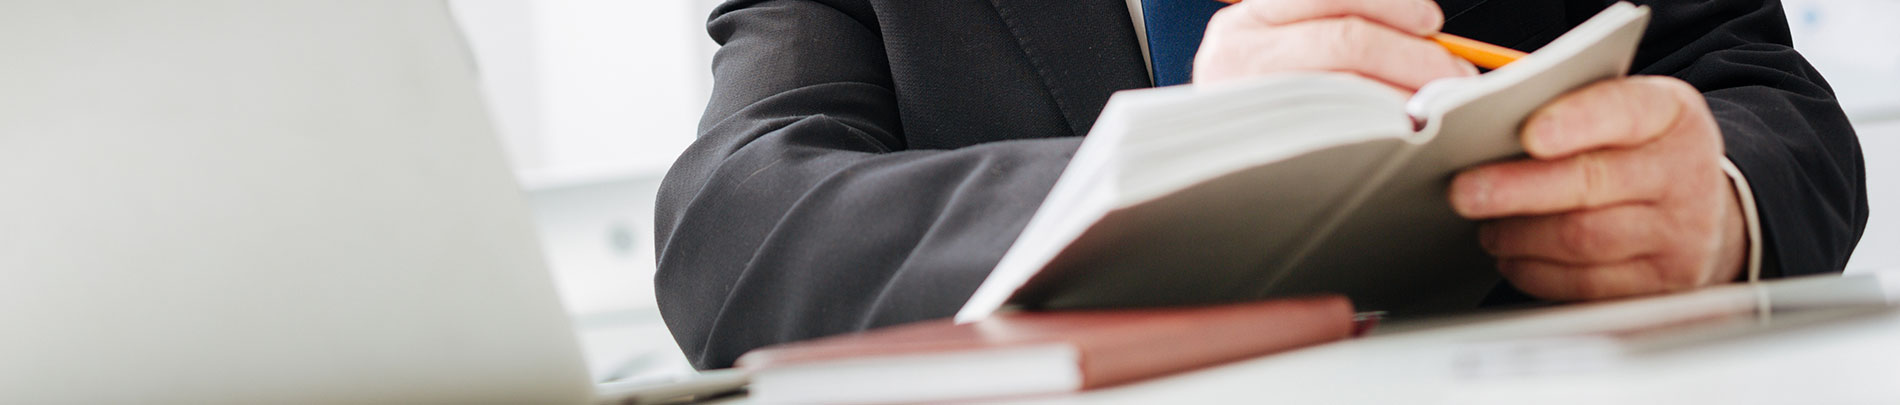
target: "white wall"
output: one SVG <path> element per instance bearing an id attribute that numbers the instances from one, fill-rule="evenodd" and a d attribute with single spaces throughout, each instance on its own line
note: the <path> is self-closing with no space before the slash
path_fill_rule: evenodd
<path id="1" fill-rule="evenodd" d="M 1856 124 L 1866 160 L 1867 177 L 1867 189 L 1870 206 L 1869 222 L 1858 247 L 1847 266 L 1849 272 L 1859 272 L 1877 269 L 1900 268 L 1900 158 L 1900 123 L 1900 119 L 1887 119 L 1878 121 Z"/>
<path id="2" fill-rule="evenodd" d="M 476 54 L 492 110 L 519 176 L 529 193 L 545 249 L 568 309 L 574 314 L 596 379 L 666 375 L 690 371 L 659 318 L 653 296 L 652 204 L 659 178 L 692 137 L 711 84 L 709 62 L 714 46 L 702 29 L 713 0 L 450 0 Z"/>
<path id="3" fill-rule="evenodd" d="M 1900 118 L 1900 46 L 1891 41 L 1900 37 L 1900 0 L 1783 0 L 1797 48 L 1827 77 L 1847 111 L 1859 121 L 1868 123 Z"/>
<path id="4" fill-rule="evenodd" d="M 663 172 L 682 148 L 689 143 L 711 85 L 709 62 L 714 46 L 702 28 L 712 2 L 695 0 L 645 1 L 603 0 L 451 0 L 480 62 L 496 118 L 500 121 L 520 175 L 530 188 L 539 189 L 648 176 Z"/>

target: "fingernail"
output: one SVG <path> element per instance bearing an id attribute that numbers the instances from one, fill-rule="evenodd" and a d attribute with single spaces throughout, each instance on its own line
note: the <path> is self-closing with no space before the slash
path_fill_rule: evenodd
<path id="1" fill-rule="evenodd" d="M 1427 30 L 1421 34 L 1430 34 L 1442 29 L 1444 15 L 1442 11 L 1434 1 L 1417 1 L 1413 3 L 1418 10 L 1418 13 L 1421 17 L 1420 26 Z"/>
<path id="2" fill-rule="evenodd" d="M 1454 182 L 1452 203 L 1454 210 L 1461 215 L 1469 218 L 1479 213 L 1481 208 L 1487 203 L 1491 186 L 1491 179 L 1482 172 L 1474 171 L 1459 175 Z"/>

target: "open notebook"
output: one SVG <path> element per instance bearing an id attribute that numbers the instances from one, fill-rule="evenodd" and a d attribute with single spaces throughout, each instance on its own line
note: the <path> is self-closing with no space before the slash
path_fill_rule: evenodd
<path id="1" fill-rule="evenodd" d="M 1241 83 L 1134 90 L 1117 93 L 1028 226 L 956 318 L 973 322 L 1009 305 L 1048 309 L 1130 307 L 1215 303 L 1319 292 L 1345 293 L 1362 309 L 1414 313 L 1471 308 L 1496 284 L 1497 276 L 1477 243 L 1475 223 L 1458 217 L 1448 204 L 1445 189 L 1458 169 L 1523 155 L 1517 132 L 1527 115 L 1551 99 L 1592 82 L 1625 75 L 1648 20 L 1647 8 L 1619 2 L 1524 59 L 1478 77 L 1437 81 L 1410 99 L 1377 82 L 1351 75 L 1324 73 L 1290 74 Z"/>

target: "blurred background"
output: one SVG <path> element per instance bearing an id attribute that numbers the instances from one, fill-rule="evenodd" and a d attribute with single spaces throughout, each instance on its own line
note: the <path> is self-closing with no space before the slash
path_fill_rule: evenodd
<path id="1" fill-rule="evenodd" d="M 450 4 L 475 53 L 493 116 L 516 172 L 529 198 L 558 288 L 578 327 L 591 371 L 598 381 L 692 372 L 659 317 L 652 288 L 654 261 L 652 216 L 654 196 L 665 170 L 692 139 L 711 87 L 710 58 L 716 47 L 703 28 L 715 0 L 628 1 L 624 0 L 450 0 Z"/>
<path id="2" fill-rule="evenodd" d="M 476 54 L 491 107 L 518 175 L 531 200 L 543 243 L 568 309 L 572 312 L 596 380 L 691 373 L 659 317 L 651 284 L 654 266 L 652 215 L 654 195 L 665 170 L 694 136 L 697 121 L 711 87 L 710 60 L 715 47 L 702 28 L 716 0 L 627 1 L 623 0 L 450 0 Z M 1891 158 L 1900 155 L 1900 46 L 1878 38 L 1900 38 L 1900 0 L 1783 0 L 1798 48 L 1829 78 L 1856 126 L 1867 158 L 1868 190 L 1873 209 L 1867 231 L 1849 266 L 1849 271 L 1900 266 L 1900 162 Z"/>

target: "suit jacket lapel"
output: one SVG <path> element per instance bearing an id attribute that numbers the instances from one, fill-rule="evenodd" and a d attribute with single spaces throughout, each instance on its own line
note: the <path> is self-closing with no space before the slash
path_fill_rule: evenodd
<path id="1" fill-rule="evenodd" d="M 1150 86 L 1147 70 L 1140 53 L 1126 5 L 1123 0 L 990 0 L 1016 38 L 1025 57 L 1035 67 L 1054 102 L 1076 135 L 1086 134 L 1100 113 L 1108 98 L 1114 91 Z"/>

